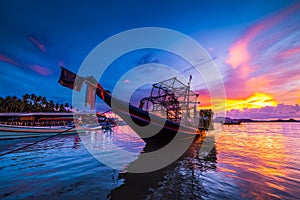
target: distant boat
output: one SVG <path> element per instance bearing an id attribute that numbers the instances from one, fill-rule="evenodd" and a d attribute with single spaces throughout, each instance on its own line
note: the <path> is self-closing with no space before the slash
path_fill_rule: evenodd
<path id="1" fill-rule="evenodd" d="M 241 121 L 237 120 L 233 120 L 229 121 L 226 121 L 222 124 L 225 125 L 237 125 L 241 124 Z"/>
<path id="2" fill-rule="evenodd" d="M 232 119 L 228 117 L 216 117 L 214 120 L 214 122 L 223 124 L 224 125 L 238 125 L 242 123 L 242 121 L 237 119 Z"/>

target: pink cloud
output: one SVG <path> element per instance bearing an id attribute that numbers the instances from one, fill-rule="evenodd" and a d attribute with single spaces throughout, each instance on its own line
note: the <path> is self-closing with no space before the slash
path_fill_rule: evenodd
<path id="1" fill-rule="evenodd" d="M 12 65 L 16 66 L 20 66 L 20 63 L 19 63 L 12 59 L 0 53 L 0 61 L 5 62 Z"/>
<path id="2" fill-rule="evenodd" d="M 44 76 L 48 76 L 48 75 L 52 74 L 52 71 L 49 69 L 41 66 L 35 65 L 29 65 L 29 68 L 38 73 Z"/>
<path id="3" fill-rule="evenodd" d="M 241 79 L 240 77 L 236 77 L 238 74 L 235 76 L 235 73 L 231 73 L 229 77 L 230 77 L 228 81 L 226 81 L 225 86 L 226 96 L 229 98 L 243 98 L 243 97 L 251 95 L 252 92 L 251 89 L 247 88 L 247 86 L 245 80 Z"/>
<path id="4" fill-rule="evenodd" d="M 247 34 L 240 39 L 232 45 L 229 49 L 229 56 L 226 61 L 227 64 L 231 65 L 233 69 L 235 69 L 240 66 L 240 65 L 245 64 L 251 59 L 251 56 L 248 50 L 249 43 L 264 29 L 264 26 L 261 24 L 257 24 L 248 31 Z"/>
<path id="5" fill-rule="evenodd" d="M 130 82 L 131 81 L 127 79 L 125 80 L 124 81 L 125 84 L 129 84 Z"/>
<path id="6" fill-rule="evenodd" d="M 253 41 L 256 37 L 280 22 L 293 12 L 300 8 L 300 3 L 298 3 L 298 4 L 290 6 L 290 7 L 280 12 L 276 15 L 260 22 L 251 27 L 245 35 L 234 43 L 229 49 L 229 54 L 226 63 L 230 65 L 233 69 L 235 69 L 241 65 L 243 65 L 243 67 L 249 68 L 248 62 L 251 61 L 252 57 L 249 51 L 249 46 L 251 41 Z"/>
<path id="7" fill-rule="evenodd" d="M 292 48 L 287 50 L 280 53 L 279 56 L 282 58 L 287 58 L 293 56 L 294 56 L 300 53 L 300 47 L 295 47 L 297 48 Z"/>
<path id="8" fill-rule="evenodd" d="M 41 43 L 35 38 L 31 36 L 28 37 L 28 38 L 34 45 L 38 47 L 41 51 L 46 52 L 45 46 Z"/>
<path id="9" fill-rule="evenodd" d="M 299 98 L 297 98 L 292 94 L 296 91 L 295 86 L 300 78 L 299 71 L 296 64 L 300 62 L 300 58 L 298 55 L 300 52 L 300 47 L 294 47 L 295 45 L 288 42 L 293 39 L 295 40 L 300 27 L 291 20 L 286 19 L 295 11 L 300 8 L 300 3 L 287 8 L 275 15 L 274 15 L 255 24 L 240 38 L 230 46 L 226 63 L 231 66 L 231 70 L 229 71 L 225 82 L 226 94 L 228 98 L 241 98 L 248 96 L 254 92 L 271 93 L 278 102 L 283 102 L 295 104 Z"/>

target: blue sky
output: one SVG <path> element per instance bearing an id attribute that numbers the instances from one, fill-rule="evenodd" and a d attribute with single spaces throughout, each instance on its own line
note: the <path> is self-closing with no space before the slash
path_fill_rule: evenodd
<path id="1" fill-rule="evenodd" d="M 84 59 L 93 48 L 106 39 L 122 31 L 142 27 L 160 27 L 172 29 L 183 33 L 198 41 L 215 59 L 225 80 L 233 76 L 235 68 L 232 62 L 228 62 L 230 50 L 236 42 L 242 39 L 254 27 L 262 21 L 274 18 L 279 13 L 297 4 L 299 1 L 284 0 L 260 1 L 262 0 L 246 1 L 161 1 L 155 0 L 141 1 L 16 1 L 5 0 L 1 2 L 0 13 L 0 24 L 1 28 L 0 37 L 0 78 L 2 85 L 0 92 L 1 96 L 13 95 L 20 96 L 25 93 L 34 93 L 38 95 L 46 96 L 51 99 L 63 102 L 71 102 L 71 95 L 72 91 L 59 85 L 57 81 L 59 77 L 60 70 L 59 66 L 62 65 L 73 71 L 77 71 Z M 128 70 L 140 59 L 148 58 L 150 62 L 163 59 L 163 54 L 154 53 L 148 50 L 133 54 L 126 59 L 120 59 L 123 63 L 116 61 L 115 65 L 124 70 Z M 293 39 L 297 38 L 299 10 L 289 12 L 283 22 L 278 22 L 274 29 L 283 30 L 285 25 L 296 29 L 289 36 Z M 287 103 L 294 104 L 298 102 L 297 97 L 292 100 L 285 99 L 276 91 L 271 91 L 272 95 L 278 103 Z M 227 93 L 229 98 L 246 99 L 251 96 L 250 91 L 242 96 L 237 96 L 233 89 Z M 261 77 L 267 68 L 260 67 L 252 76 Z M 113 83 L 107 81 L 102 84 L 110 89 Z M 259 93 L 266 93 L 274 88 L 269 88 Z M 268 36 L 255 36 L 255 40 L 261 37 L 268 38 Z M 271 29 L 264 34 L 273 34 Z M 110 70 L 111 75 L 116 75 L 114 70 Z M 282 37 L 278 39 L 284 41 Z M 288 46 L 285 50 L 292 47 Z"/>

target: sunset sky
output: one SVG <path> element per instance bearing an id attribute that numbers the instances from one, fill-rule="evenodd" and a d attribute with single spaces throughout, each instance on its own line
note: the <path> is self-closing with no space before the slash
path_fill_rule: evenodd
<path id="1" fill-rule="evenodd" d="M 300 83 L 300 1 L 286 0 L 220 1 L 161 1 L 157 0 L 145 1 L 81 1 L 16 1 L 6 0 L 1 2 L 0 13 L 0 78 L 2 85 L 0 89 L 0 96 L 12 95 L 21 96 L 25 93 L 34 93 L 61 102 L 71 102 L 72 91 L 57 84 L 60 72 L 59 66 L 64 66 L 76 73 L 85 58 L 93 48 L 106 39 L 125 30 L 142 27 L 162 27 L 178 31 L 194 39 L 205 48 L 216 64 L 222 76 L 226 92 L 226 109 L 230 117 L 265 118 L 300 118 Z M 102 80 L 102 85 L 111 90 L 122 74 L 129 70 L 138 64 L 151 62 L 177 65 L 181 62 L 167 53 L 148 49 L 144 51 L 134 52 L 115 61 L 107 72 L 107 78 Z M 201 105 L 205 107 L 210 105 L 210 95 L 206 88 L 193 79 L 194 87 L 200 94 Z M 126 80 L 124 84 L 131 84 L 130 80 Z M 182 75 L 188 79 L 188 72 Z M 98 109 L 105 109 L 101 104 Z"/>

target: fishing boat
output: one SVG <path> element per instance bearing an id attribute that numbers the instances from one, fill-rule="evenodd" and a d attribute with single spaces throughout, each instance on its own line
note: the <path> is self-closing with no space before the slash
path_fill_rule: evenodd
<path id="1" fill-rule="evenodd" d="M 98 130 L 103 127 L 98 124 L 77 126 L 76 129 L 73 121 L 74 117 L 72 113 L 0 113 L 0 139 L 13 139 L 33 137 L 40 137 L 56 135 L 61 134 L 63 135 L 68 134 L 74 134 L 89 131 Z"/>
<path id="2" fill-rule="evenodd" d="M 190 90 L 189 81 L 188 85 L 185 85 L 176 79 L 176 77 L 153 85 L 152 93 L 147 97 L 142 99 L 139 106 L 134 106 L 129 103 L 123 101 L 112 95 L 109 91 L 104 89 L 93 77 L 82 77 L 62 67 L 59 83 L 64 86 L 77 91 L 81 90 L 83 83 L 86 83 L 88 90 L 92 91 L 110 107 L 111 107 L 113 112 L 121 117 L 125 123 L 129 125 L 146 143 L 150 143 L 156 141 L 168 143 L 177 135 L 180 134 L 181 138 L 189 137 L 193 137 L 198 134 L 201 134 L 201 131 L 213 128 L 212 123 L 212 118 L 213 112 L 210 110 L 204 113 L 209 114 L 205 117 L 209 120 L 208 126 L 198 128 L 199 116 L 196 111 L 198 95 Z M 177 88 L 185 88 L 185 93 L 184 100 L 180 101 L 180 97 L 177 96 L 174 87 L 175 89 L 174 82 L 178 83 L 182 86 Z M 162 111 L 165 113 L 160 116 L 156 114 Z M 158 96 L 153 94 L 155 90 L 158 91 Z M 194 111 L 194 116 L 192 119 L 190 113 Z M 167 83 L 171 83 L 171 87 L 166 87 Z M 151 107 L 153 112 L 145 109 Z M 191 103 L 191 97 L 193 97 L 195 101 Z M 148 105 L 152 103 L 152 107 Z"/>
<path id="3" fill-rule="evenodd" d="M 35 137 L 48 136 L 55 135 L 61 132 L 64 132 L 61 134 L 73 134 L 77 133 L 77 130 L 72 127 L 36 127 L 20 126 L 0 125 L 0 139 L 13 139 L 22 138 Z"/>

